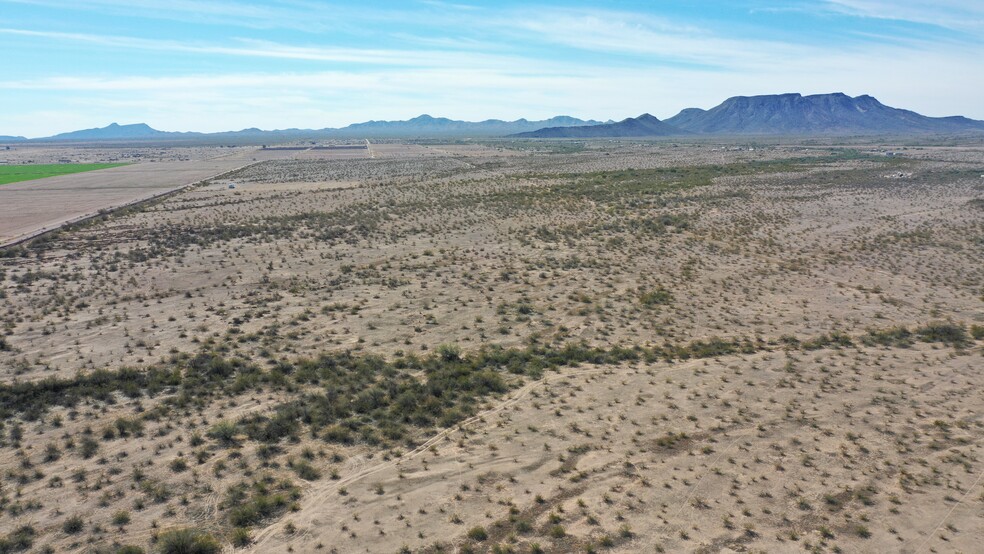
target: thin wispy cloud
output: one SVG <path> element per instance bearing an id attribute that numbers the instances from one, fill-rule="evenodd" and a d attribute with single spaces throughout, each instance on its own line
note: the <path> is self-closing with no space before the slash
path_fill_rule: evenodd
<path id="1" fill-rule="evenodd" d="M 820 0 L 795 4 L 758 0 L 754 10 L 716 10 L 681 2 L 665 12 L 658 7 L 618 10 L 507 2 L 495 7 L 435 1 L 390 4 L 373 10 L 304 0 L 254 2 L 244 0 L 152 2 L 148 0 L 14 0 L 0 17 L 0 48 L 10 54 L 0 85 L 0 134 L 34 135 L 66 130 L 62 125 L 82 119 L 91 127 L 111 120 L 145 121 L 169 130 L 218 130 L 262 125 L 315 127 L 338 126 L 363 119 L 404 118 L 424 113 L 469 119 L 535 117 L 567 114 L 598 119 L 619 118 L 650 111 L 664 118 L 687 106 L 709 107 L 731 95 L 785 92 L 872 94 L 885 101 L 933 115 L 962 114 L 984 118 L 976 92 L 984 83 L 978 72 L 982 35 L 971 30 L 983 8 L 947 0 L 935 16 L 927 1 L 907 2 L 897 10 L 881 0 Z M 959 33 L 946 26 L 953 19 L 963 19 Z"/>
<path id="2" fill-rule="evenodd" d="M 619 12 L 550 10 L 539 13 L 529 13 L 512 23 L 513 32 L 523 32 L 533 35 L 534 40 L 570 47 L 586 51 L 649 57 L 658 61 L 692 64 L 709 67 L 748 67 L 796 58 L 816 50 L 812 47 L 752 39 L 738 40 L 720 36 L 700 27 Z"/>
<path id="3" fill-rule="evenodd" d="M 334 9 L 332 13 L 325 10 L 330 7 L 324 3 L 298 2 L 283 3 L 275 1 L 259 3 L 228 1 L 171 0 L 163 2 L 148 0 L 6 0 L 12 3 L 52 8 L 69 12 L 95 12 L 112 16 L 138 17 L 144 19 L 158 19 L 194 23 L 214 23 L 227 26 L 238 26 L 256 29 L 287 28 L 298 30 L 323 31 L 333 28 L 332 22 L 337 20 L 335 15 L 344 15 L 345 8 Z"/>
<path id="4" fill-rule="evenodd" d="M 459 66 L 467 64 L 514 66 L 518 59 L 477 53 L 433 50 L 415 50 L 340 48 L 297 46 L 262 40 L 241 38 L 226 45 L 165 40 L 146 39 L 134 37 L 99 35 L 18 29 L 0 28 L 0 34 L 15 35 L 85 43 L 112 48 L 135 49 L 168 53 L 213 54 L 217 55 L 363 64 L 402 66 Z"/>
<path id="5" fill-rule="evenodd" d="M 845 14 L 889 20 L 904 21 L 926 24 L 963 31 L 984 31 L 984 3 L 972 0 L 916 0 L 900 1 L 878 0 L 826 0 L 830 8 Z"/>

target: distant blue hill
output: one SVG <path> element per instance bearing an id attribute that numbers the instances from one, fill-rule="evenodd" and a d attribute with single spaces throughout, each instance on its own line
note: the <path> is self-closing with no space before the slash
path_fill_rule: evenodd
<path id="1" fill-rule="evenodd" d="M 159 131 L 143 123 L 124 125 L 114 123 L 106 127 L 63 133 L 35 141 L 153 141 L 192 140 L 261 143 L 308 139 L 351 138 L 429 138 L 499 137 L 503 136 L 553 138 L 651 137 L 686 135 L 880 135 L 984 133 L 984 122 L 960 116 L 930 117 L 907 110 L 890 107 L 867 95 L 852 97 L 842 93 L 810 95 L 790 94 L 751 96 L 735 96 L 710 109 L 689 108 L 663 121 L 648 114 L 615 122 L 603 122 L 560 116 L 538 121 L 522 119 L 507 121 L 492 119 L 474 122 L 422 115 L 408 120 L 394 121 L 369 121 L 340 128 L 266 130 L 254 128 L 217 133 L 173 132 Z M 27 139 L 0 136 L 0 141 L 13 142 Z"/>
<path id="2" fill-rule="evenodd" d="M 984 132 L 984 122 L 958 116 L 933 118 L 907 110 L 886 106 L 872 96 L 862 95 L 853 98 L 843 93 L 822 94 L 805 96 L 797 93 L 788 94 L 733 97 L 708 110 L 689 108 L 664 121 L 670 125 L 692 133 L 728 135 L 887 135 L 929 133 L 969 133 Z"/>
<path id="3" fill-rule="evenodd" d="M 871 96 L 864 95 L 853 98 L 842 93 L 823 94 L 806 96 L 796 93 L 787 94 L 731 97 L 712 109 L 689 108 L 663 121 L 647 114 L 615 123 L 571 128 L 547 128 L 513 135 L 522 138 L 652 137 L 682 135 L 887 135 L 984 133 L 984 122 L 957 116 L 936 118 L 924 116 L 915 112 L 886 106 Z"/>
<path id="4" fill-rule="evenodd" d="M 588 126 L 566 127 L 549 127 L 534 131 L 515 134 L 510 136 L 520 138 L 607 138 L 630 137 L 649 137 L 683 135 L 687 135 L 692 133 L 672 126 L 649 114 L 643 114 L 636 118 L 628 118 L 619 122 Z"/>
<path id="5" fill-rule="evenodd" d="M 499 136 L 530 131 L 546 127 L 569 127 L 595 125 L 603 122 L 591 120 L 587 121 L 567 116 L 557 116 L 546 120 L 530 121 L 523 119 L 507 121 L 493 119 L 476 122 L 454 120 L 425 114 L 406 121 L 372 121 L 354 124 L 337 130 L 338 134 L 354 134 L 360 136 L 418 136 L 422 137 L 433 136 Z"/>
<path id="6" fill-rule="evenodd" d="M 523 119 L 507 121 L 493 119 L 477 122 L 463 121 L 423 115 L 404 121 L 371 121 L 353 124 L 342 128 L 266 130 L 254 128 L 217 133 L 171 132 L 159 131 L 143 123 L 124 125 L 114 123 L 106 127 L 67 132 L 36 140 L 43 141 L 151 140 L 200 139 L 230 140 L 241 139 L 267 139 L 278 140 L 304 138 L 363 137 L 409 138 L 416 137 L 458 137 L 473 136 L 477 137 L 498 136 L 533 130 L 548 126 L 571 126 L 594 125 L 602 122 L 591 120 L 586 121 L 568 116 L 558 116 L 546 120 L 530 121 Z"/>
<path id="7" fill-rule="evenodd" d="M 153 139 L 189 137 L 202 135 L 198 133 L 183 133 L 158 131 L 143 123 L 123 125 L 113 123 L 105 127 L 81 130 L 58 134 L 41 140 L 87 141 L 92 140 L 123 139 Z"/>

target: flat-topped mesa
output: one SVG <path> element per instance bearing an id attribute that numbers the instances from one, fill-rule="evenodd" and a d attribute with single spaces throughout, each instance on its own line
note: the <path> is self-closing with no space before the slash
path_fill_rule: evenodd
<path id="1" fill-rule="evenodd" d="M 951 133 L 984 132 L 984 123 L 961 117 L 927 117 L 911 111 L 886 106 L 870 95 L 861 95 L 853 98 L 841 92 L 827 94 L 805 95 L 797 93 L 751 96 L 735 96 L 708 110 L 689 108 L 666 120 L 671 125 L 694 133 L 732 135 L 787 135 Z"/>

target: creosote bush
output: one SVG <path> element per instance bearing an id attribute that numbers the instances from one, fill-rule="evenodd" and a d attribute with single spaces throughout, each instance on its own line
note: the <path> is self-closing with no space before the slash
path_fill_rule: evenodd
<path id="1" fill-rule="evenodd" d="M 241 482 L 229 488 L 226 494 L 225 505 L 230 508 L 228 517 L 231 525 L 242 528 L 248 528 L 265 520 L 282 514 L 292 502 L 300 498 L 300 489 L 287 480 L 275 481 L 272 476 L 267 475 L 251 483 Z"/>
<path id="2" fill-rule="evenodd" d="M 205 532 L 194 529 L 176 529 L 160 533 L 156 539 L 156 551 L 162 554 L 216 554 L 222 551 L 221 544 L 211 535 Z"/>
<path id="3" fill-rule="evenodd" d="M 70 517 L 64 522 L 62 526 L 62 530 L 67 534 L 75 534 L 79 533 L 83 530 L 84 526 L 84 521 L 81 516 L 76 515 Z"/>
<path id="4" fill-rule="evenodd" d="M 9 534 L 0 538 L 0 554 L 13 553 L 26 551 L 32 547 L 34 539 L 37 535 L 37 531 L 30 525 L 22 525 Z"/>
<path id="5" fill-rule="evenodd" d="M 196 355 L 178 354 L 143 371 L 135 369 L 101 370 L 67 379 L 50 378 L 37 381 L 0 385 L 0 415 L 9 417 L 19 413 L 26 419 L 36 419 L 52 406 L 75 407 L 82 399 L 109 400 L 117 392 L 133 398 L 170 394 L 161 404 L 141 416 L 146 419 L 162 417 L 174 409 L 202 405 L 214 395 L 242 392 L 243 376 L 249 376 L 250 387 L 285 388 L 318 386 L 321 390 L 302 393 L 276 406 L 271 415 L 253 414 L 234 422 L 224 420 L 213 424 L 206 435 L 224 446 L 234 446 L 240 436 L 271 445 L 299 435 L 305 425 L 328 442 L 347 444 L 359 442 L 377 446 L 403 442 L 413 444 L 413 430 L 429 431 L 436 427 L 448 427 L 474 414 L 487 396 L 503 393 L 520 382 L 509 375 L 524 375 L 535 379 L 551 368 L 583 364 L 615 364 L 627 361 L 685 360 L 759 351 L 773 346 L 760 340 L 711 338 L 680 345 L 599 348 L 572 342 L 556 349 L 535 345 L 524 349 L 490 346 L 464 355 L 456 345 L 444 345 L 435 353 L 422 358 L 412 354 L 388 360 L 378 356 L 345 352 L 326 353 L 314 359 L 282 360 L 266 370 L 240 359 L 223 357 L 221 353 L 206 350 Z M 897 343 L 915 337 L 922 341 L 962 345 L 969 339 L 965 327 L 951 323 L 931 323 L 911 333 L 902 327 L 870 332 L 856 340 L 873 343 Z M 845 333 L 833 332 L 802 340 L 786 336 L 780 342 L 787 348 L 808 350 L 853 346 L 855 339 Z M 140 419 L 118 419 L 112 429 L 114 436 L 142 433 Z M 80 452 L 84 458 L 94 455 L 98 446 L 85 437 Z M 181 472 L 187 467 L 182 460 L 174 460 L 172 470 Z M 299 471 L 314 477 L 303 465 Z"/>
<path id="6" fill-rule="evenodd" d="M 480 526 L 477 526 L 470 529 L 467 534 L 468 538 L 477 541 L 484 541 L 488 539 L 488 534 L 484 527 Z"/>
<path id="7" fill-rule="evenodd" d="M 236 527 L 232 532 L 230 536 L 230 540 L 233 545 L 240 548 L 247 546 L 252 543 L 252 536 L 250 531 L 248 528 L 240 527 Z"/>

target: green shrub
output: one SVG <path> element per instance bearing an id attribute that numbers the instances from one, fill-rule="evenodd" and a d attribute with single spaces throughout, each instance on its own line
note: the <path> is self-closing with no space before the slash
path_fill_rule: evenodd
<path id="1" fill-rule="evenodd" d="M 235 423 L 223 420 L 213 425 L 207 432 L 207 436 L 217 441 L 224 446 L 231 446 L 236 444 L 236 437 L 239 431 L 238 427 Z"/>
<path id="2" fill-rule="evenodd" d="M 37 533 L 33 527 L 29 525 L 25 525 L 20 527 L 8 535 L 0 538 L 0 554 L 11 554 L 28 550 L 33 545 L 33 541 Z"/>
<path id="3" fill-rule="evenodd" d="M 644 292 L 640 294 L 639 299 L 640 303 L 645 306 L 665 305 L 670 304 L 673 300 L 673 294 L 662 286 L 654 290 Z"/>
<path id="4" fill-rule="evenodd" d="M 861 338 L 862 343 L 868 346 L 878 345 L 903 347 L 908 346 L 912 343 L 912 334 L 909 330 L 902 326 L 881 330 L 869 330 L 868 333 Z"/>
<path id="5" fill-rule="evenodd" d="M 138 419 L 129 419 L 121 417 L 114 420 L 114 426 L 119 436 L 124 437 L 131 435 L 141 436 L 144 428 L 143 422 Z"/>
<path id="6" fill-rule="evenodd" d="M 933 322 L 916 329 L 916 334 L 923 342 L 938 342 L 956 346 L 964 345 L 968 340 L 967 330 L 962 326 L 947 322 Z"/>
<path id="7" fill-rule="evenodd" d="M 355 439 L 350 429 L 346 427 L 335 424 L 327 427 L 324 431 L 322 437 L 326 442 L 342 444 L 353 444 Z"/>
<path id="8" fill-rule="evenodd" d="M 252 538 L 250 530 L 248 528 L 238 527 L 232 531 L 230 538 L 232 544 L 236 547 L 245 547 L 252 543 Z"/>
<path id="9" fill-rule="evenodd" d="M 124 510 L 121 510 L 114 513 L 112 520 L 112 524 L 119 526 L 124 526 L 130 523 L 131 517 L 128 511 Z"/>
<path id="10" fill-rule="evenodd" d="M 291 462 L 291 469 L 302 479 L 309 481 L 320 480 L 321 474 L 315 467 L 305 460 Z"/>
<path id="11" fill-rule="evenodd" d="M 488 539 L 488 534 L 484 527 L 480 526 L 476 526 L 469 530 L 467 534 L 468 538 L 477 541 L 484 541 Z"/>
<path id="12" fill-rule="evenodd" d="M 69 518 L 64 522 L 62 526 L 62 530 L 67 534 L 75 534 L 79 533 L 83 530 L 84 526 L 84 519 L 80 516 L 76 515 Z"/>
<path id="13" fill-rule="evenodd" d="M 85 459 L 92 458 L 98 451 L 100 444 L 90 437 L 85 437 L 81 439 L 79 446 L 79 454 Z"/>
<path id="14" fill-rule="evenodd" d="M 149 480 L 143 480 L 140 484 L 140 490 L 156 503 L 162 503 L 169 499 L 172 494 L 172 490 L 165 484 Z"/>
<path id="15" fill-rule="evenodd" d="M 161 533 L 157 538 L 157 551 L 161 554 L 218 554 L 222 548 L 219 542 L 209 534 L 195 529 L 177 529 Z"/>
<path id="16" fill-rule="evenodd" d="M 806 350 L 814 350 L 832 347 L 848 347 L 853 346 L 853 342 L 851 338 L 844 333 L 838 331 L 834 331 L 828 334 L 822 334 L 812 339 L 802 341 L 798 346 Z"/>
<path id="17" fill-rule="evenodd" d="M 461 350 L 458 345 L 448 344 L 442 344 L 437 347 L 436 351 L 438 356 L 445 362 L 454 362 L 459 360 L 461 356 Z"/>
<path id="18" fill-rule="evenodd" d="M 269 518 L 283 513 L 291 503 L 300 496 L 300 490 L 288 481 L 278 483 L 276 491 L 272 491 L 266 482 L 255 482 L 251 485 L 241 483 L 233 486 L 227 491 L 226 505 L 232 506 L 229 515 L 229 522 L 236 527 L 249 527 Z"/>

